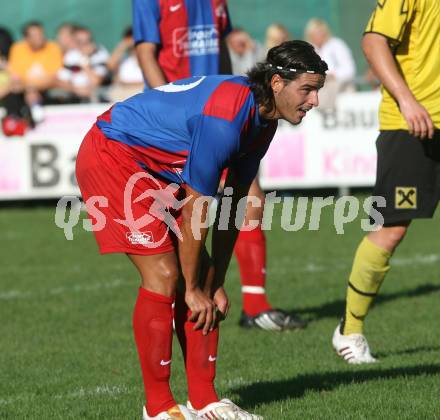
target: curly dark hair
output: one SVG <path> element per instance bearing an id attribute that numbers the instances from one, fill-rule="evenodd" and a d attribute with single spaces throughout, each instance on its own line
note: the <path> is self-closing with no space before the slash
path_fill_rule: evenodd
<path id="1" fill-rule="evenodd" d="M 274 74 L 279 74 L 284 80 L 295 80 L 303 73 L 315 73 L 324 75 L 328 68 L 327 64 L 319 56 L 312 45 L 305 41 L 299 40 L 287 41 L 269 50 L 265 61 L 257 64 L 247 73 L 251 88 L 258 103 L 264 106 L 268 113 L 272 112 L 274 108 L 274 98 L 271 86 L 271 80 Z M 295 71 L 290 70 L 295 69 Z"/>

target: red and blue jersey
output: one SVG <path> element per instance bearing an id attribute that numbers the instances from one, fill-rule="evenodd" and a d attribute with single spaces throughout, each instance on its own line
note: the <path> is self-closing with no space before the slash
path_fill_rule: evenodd
<path id="1" fill-rule="evenodd" d="M 158 62 L 168 82 L 193 76 L 214 75 L 219 73 L 219 61 L 220 41 L 230 30 L 230 23 L 226 0 L 132 0 L 133 18 L 133 31 L 135 43 L 147 42 L 159 44 Z"/>
<path id="2" fill-rule="evenodd" d="M 141 168 L 169 182 L 180 184 L 187 184 L 200 193 L 212 196 L 216 194 L 221 174 L 224 168 L 232 167 L 242 183 L 250 183 L 257 174 L 260 161 L 266 152 L 275 133 L 278 122 L 263 120 L 259 114 L 259 109 L 246 77 L 217 75 L 189 78 L 143 92 L 113 106 L 110 111 L 98 118 L 97 125 L 107 138 L 124 143 L 129 146 L 131 156 Z"/>

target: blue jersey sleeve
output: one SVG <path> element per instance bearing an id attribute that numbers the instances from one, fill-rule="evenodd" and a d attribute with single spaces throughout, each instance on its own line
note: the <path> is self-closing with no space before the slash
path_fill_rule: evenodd
<path id="1" fill-rule="evenodd" d="M 195 121 L 192 121 L 192 143 L 186 164 L 182 173 L 183 181 L 200 193 L 209 196 L 214 196 L 217 192 L 221 174 L 238 152 L 240 144 L 240 133 L 235 126 L 223 119 L 209 116 L 198 116 Z"/>
<path id="2" fill-rule="evenodd" d="M 159 0 L 132 0 L 132 11 L 133 33 L 135 44 L 143 42 L 149 42 L 159 44 L 160 42 L 160 33 L 159 29 L 160 15 Z"/>

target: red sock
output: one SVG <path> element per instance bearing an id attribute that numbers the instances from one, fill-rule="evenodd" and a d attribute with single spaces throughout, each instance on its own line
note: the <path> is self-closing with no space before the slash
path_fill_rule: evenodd
<path id="1" fill-rule="evenodd" d="M 147 290 L 140 287 L 133 315 L 133 329 L 142 371 L 146 398 L 146 408 L 149 416 L 154 416 L 176 405 L 169 384 L 172 347 L 172 318 L 173 320 L 172 309 L 173 298 L 158 294 Z"/>
<path id="2" fill-rule="evenodd" d="M 265 288 L 266 250 L 265 236 L 260 226 L 250 231 L 240 231 L 236 243 L 234 250 L 238 263 L 240 271 L 242 288 L 243 310 L 248 316 L 254 316 L 272 308 L 267 299 Z"/>
<path id="3" fill-rule="evenodd" d="M 176 297 L 175 310 L 175 329 L 178 336 L 184 357 L 186 369 L 188 386 L 188 398 L 194 408 L 200 410 L 210 403 L 219 401 L 214 385 L 214 381 L 216 372 L 216 363 L 218 343 L 219 331 L 218 327 L 203 337 L 202 330 L 193 331 L 194 323 L 187 321 L 189 315 L 189 311 L 182 294 L 178 293 Z"/>

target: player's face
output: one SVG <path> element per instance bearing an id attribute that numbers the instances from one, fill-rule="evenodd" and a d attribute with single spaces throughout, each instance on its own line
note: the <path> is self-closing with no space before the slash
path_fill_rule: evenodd
<path id="1" fill-rule="evenodd" d="M 318 91 L 323 86 L 325 79 L 324 75 L 316 74 L 302 73 L 297 79 L 290 81 L 282 78 L 278 75 L 274 75 L 272 81 L 272 87 L 274 94 L 276 112 L 275 113 L 276 118 L 281 118 L 286 120 L 295 125 L 300 123 L 308 111 L 319 104 L 318 97 Z"/>

